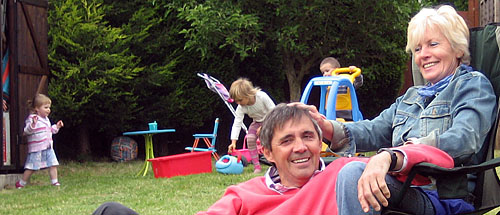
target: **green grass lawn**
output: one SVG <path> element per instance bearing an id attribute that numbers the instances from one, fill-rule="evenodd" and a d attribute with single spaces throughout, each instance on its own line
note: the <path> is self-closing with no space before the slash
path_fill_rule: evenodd
<path id="1" fill-rule="evenodd" d="M 144 161 L 135 161 L 122 163 L 110 162 L 90 162 L 86 163 L 66 162 L 62 161 L 59 171 L 60 188 L 51 186 L 47 171 L 39 171 L 34 173 L 28 186 L 19 190 L 11 188 L 0 191 L 0 214 L 35 214 L 39 215 L 46 214 L 90 214 L 101 204 L 107 201 L 116 201 L 132 208 L 141 214 L 193 214 L 201 210 L 205 210 L 221 196 L 227 186 L 247 180 L 256 176 L 251 166 L 245 168 L 245 173 L 238 175 L 224 175 L 216 172 L 215 170 L 211 173 L 165 178 L 155 178 L 151 169 L 145 177 L 135 175 L 141 168 Z"/>
<path id="2" fill-rule="evenodd" d="M 151 169 L 146 177 L 136 176 L 143 162 L 137 161 L 123 163 L 107 162 L 89 162 L 85 163 L 67 162 L 62 161 L 59 170 L 59 178 L 62 185 L 58 188 L 50 185 L 47 171 L 38 171 L 32 176 L 30 185 L 20 190 L 11 188 L 0 191 L 0 214 L 35 214 L 39 215 L 68 214 L 90 214 L 102 203 L 108 201 L 117 201 L 135 210 L 141 214 L 194 214 L 198 211 L 207 209 L 211 205 L 223 194 L 226 187 L 249 179 L 254 177 L 252 166 L 245 167 L 245 173 L 238 175 L 224 175 L 216 172 L 215 169 L 212 173 L 166 178 L 155 178 Z M 496 214 L 500 208 L 486 214 Z M 499 157 L 500 151 L 496 151 Z M 496 172 L 500 172 L 499 167 Z"/>

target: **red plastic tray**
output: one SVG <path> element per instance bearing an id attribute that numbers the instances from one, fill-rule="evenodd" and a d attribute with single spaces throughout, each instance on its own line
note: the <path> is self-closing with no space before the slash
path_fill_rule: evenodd
<path id="1" fill-rule="evenodd" d="M 213 153 L 209 151 L 207 152 L 194 152 L 160 157 L 147 160 L 152 163 L 153 173 L 154 171 L 155 178 L 164 177 L 169 178 L 174 176 L 195 174 L 204 173 L 208 173 L 212 172 L 212 166 L 211 153 Z"/>

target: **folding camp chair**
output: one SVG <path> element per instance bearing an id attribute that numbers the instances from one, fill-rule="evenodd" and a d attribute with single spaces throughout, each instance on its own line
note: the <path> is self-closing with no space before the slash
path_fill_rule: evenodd
<path id="1" fill-rule="evenodd" d="M 407 179 L 401 192 L 393 196 L 399 202 L 409 187 L 413 178 L 417 174 L 426 176 L 430 176 L 436 179 L 437 188 L 440 198 L 444 199 L 463 198 L 469 195 L 467 189 L 467 174 L 477 173 L 476 187 L 473 193 L 474 197 L 474 204 L 476 211 L 467 214 L 481 214 L 495 208 L 500 206 L 500 181 L 494 167 L 500 166 L 500 157 L 494 159 L 494 148 L 496 141 L 499 123 L 499 109 L 497 112 L 497 118 L 494 125 L 489 134 L 488 140 L 484 143 L 486 148 L 486 157 L 484 162 L 476 165 L 457 167 L 449 169 L 439 167 L 429 163 L 421 163 L 413 167 Z M 500 26 L 497 22 L 480 28 L 474 28 L 470 30 L 470 38 L 471 66 L 486 75 L 492 84 L 498 100 L 500 93 Z M 382 214 L 407 214 L 389 208 L 385 208 Z"/>
<path id="2" fill-rule="evenodd" d="M 216 118 L 214 125 L 213 132 L 214 133 L 208 134 L 195 134 L 192 136 L 196 138 L 195 139 L 192 147 L 186 147 L 185 150 L 188 150 L 192 152 L 195 151 L 212 151 L 212 153 L 213 157 L 217 160 L 219 160 L 219 156 L 216 152 L 216 141 L 217 133 L 219 122 L 219 118 Z M 208 148 L 198 148 L 198 144 L 201 137 L 202 138 Z M 212 139 L 211 141 L 208 139 Z"/>

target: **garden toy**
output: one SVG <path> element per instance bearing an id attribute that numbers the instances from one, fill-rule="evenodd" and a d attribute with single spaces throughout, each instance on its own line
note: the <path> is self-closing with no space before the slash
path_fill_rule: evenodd
<path id="1" fill-rule="evenodd" d="M 148 159 L 149 162 L 151 162 L 155 178 L 168 178 L 176 176 L 185 175 L 197 174 L 202 173 L 208 173 L 212 172 L 212 166 L 211 151 L 205 151 L 201 152 L 184 153 L 171 155 L 156 158 Z"/>
<path id="2" fill-rule="evenodd" d="M 223 155 L 216 163 L 216 170 L 221 173 L 226 174 L 241 174 L 243 171 L 243 165 L 241 159 L 241 155 L 239 155 L 237 159 L 236 157 L 229 155 Z"/>
<path id="3" fill-rule="evenodd" d="M 234 103 L 234 100 L 230 98 L 229 93 L 227 89 L 220 81 L 213 77 L 205 73 L 197 73 L 197 76 L 203 78 L 208 88 L 212 91 L 218 94 L 228 108 L 235 117 L 236 115 L 235 110 L 233 106 L 229 103 Z M 245 132 L 248 133 L 248 131 L 247 127 L 243 124 L 242 123 L 242 127 Z"/>
<path id="4" fill-rule="evenodd" d="M 129 137 L 122 136 L 118 136 L 120 137 L 117 137 L 112 140 L 111 149 L 111 158 L 115 161 L 119 162 L 123 162 L 133 160 L 137 158 L 138 152 L 138 147 L 137 142 L 133 139 Z"/>
<path id="5" fill-rule="evenodd" d="M 137 175 L 138 176 L 140 175 L 145 176 L 147 173 L 149 168 L 149 164 L 148 160 L 151 159 L 156 158 L 154 157 L 153 144 L 153 140 L 152 136 L 156 134 L 163 133 L 168 133 L 175 132 L 175 129 L 158 129 L 154 130 L 146 130 L 136 131 L 124 132 L 123 135 L 143 135 L 145 139 L 145 159 L 143 167 Z"/>
<path id="6" fill-rule="evenodd" d="M 249 149 L 246 148 L 246 136 L 244 139 L 243 145 L 241 149 L 234 149 L 232 153 L 231 151 L 230 155 L 234 156 L 238 156 L 241 155 L 242 159 L 244 159 L 247 161 L 251 161 L 251 157 L 250 154 Z M 258 153 L 259 155 L 263 154 L 262 147 L 262 146 L 259 139 L 257 139 L 257 147 Z"/>
<path id="7" fill-rule="evenodd" d="M 339 86 L 338 90 L 336 105 L 336 109 L 337 113 L 340 112 L 345 112 L 349 114 L 350 116 L 352 113 L 352 108 L 351 95 L 350 97 L 351 92 L 348 88 L 347 86 Z M 332 76 L 335 76 L 344 77 L 350 80 L 354 87 L 355 82 L 357 81 L 356 77 L 359 77 L 361 74 L 361 69 L 357 67 L 352 70 L 349 68 L 339 68 L 335 69 L 332 73 Z M 336 117 L 339 118 L 339 116 Z"/>
<path id="8" fill-rule="evenodd" d="M 352 121 L 358 121 L 363 119 L 362 113 L 359 109 L 357 98 L 353 84 L 356 77 L 361 74 L 361 70 L 357 67 L 352 71 L 348 68 L 338 68 L 333 72 L 332 76 L 317 77 L 310 80 L 305 89 L 301 97 L 300 102 L 307 104 L 313 87 L 317 86 L 321 89 L 319 106 L 317 106 L 320 113 L 326 116 L 327 119 L 337 120 L 345 120 L 337 118 L 336 111 L 339 110 L 349 110 L 352 115 Z M 326 99 L 328 98 L 334 98 L 332 99 Z"/>
<path id="9" fill-rule="evenodd" d="M 195 139 L 192 147 L 186 147 L 185 150 L 190 150 L 191 152 L 196 151 L 211 151 L 213 156 L 216 160 L 220 159 L 216 152 L 216 141 L 217 133 L 219 122 L 219 118 L 216 118 L 215 121 L 213 131 L 211 134 L 195 134 L 192 136 L 196 138 Z M 202 138 L 208 148 L 199 148 L 198 145 L 200 138 Z M 213 140 L 210 143 L 209 139 Z"/>
<path id="10" fill-rule="evenodd" d="M 342 121 L 347 121 L 343 118 L 337 118 L 337 111 L 348 111 L 352 116 L 350 120 L 354 121 L 358 121 L 363 119 L 362 113 L 360 112 L 354 86 L 353 84 L 355 80 L 361 73 L 361 69 L 357 68 L 352 70 L 349 68 L 337 68 L 332 72 L 332 76 L 324 76 L 311 79 L 307 85 L 302 95 L 300 102 L 307 104 L 313 87 L 319 87 L 321 91 L 320 96 L 320 102 L 318 106 L 318 110 L 321 114 L 325 115 L 327 119 L 332 119 Z M 323 142 L 322 145 L 322 157 L 327 160 L 342 156 L 334 152 L 330 151 L 327 144 Z M 334 99 L 327 99 L 332 98 Z"/>

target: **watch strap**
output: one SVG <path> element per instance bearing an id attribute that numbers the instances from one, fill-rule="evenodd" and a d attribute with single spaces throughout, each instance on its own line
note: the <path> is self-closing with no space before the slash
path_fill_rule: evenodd
<path id="1" fill-rule="evenodd" d="M 391 161 L 389 169 L 389 171 L 393 171 L 395 169 L 397 162 L 397 157 L 396 153 L 392 150 L 388 148 L 382 148 L 378 150 L 377 153 L 378 154 L 385 151 L 389 153 L 391 157 Z"/>

